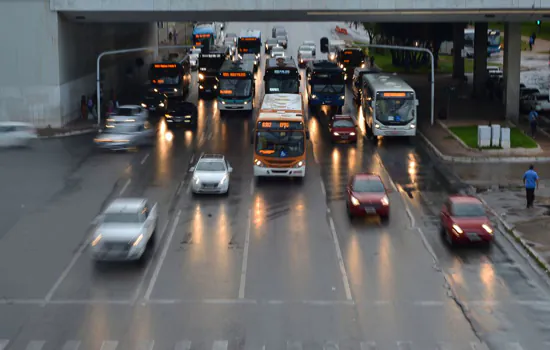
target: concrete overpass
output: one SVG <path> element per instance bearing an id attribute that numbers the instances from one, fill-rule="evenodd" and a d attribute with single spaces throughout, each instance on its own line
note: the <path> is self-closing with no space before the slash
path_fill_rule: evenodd
<path id="1" fill-rule="evenodd" d="M 40 126 L 59 126 L 78 116 L 80 96 L 94 93 L 95 79 L 95 60 L 100 52 L 134 47 L 154 46 L 157 39 L 155 21 L 251 21 L 316 21 L 337 20 L 386 21 L 446 21 L 463 22 L 478 21 L 484 29 L 487 21 L 503 21 L 514 22 L 550 18 L 550 0 L 343 0 L 339 1 L 325 0 L 193 0 L 39 0 L 11 1 L 0 1 L 0 20 L 3 26 L 0 36 L 2 48 L 0 63 L 0 120 L 13 120 L 28 121 Z M 507 113 L 511 118 L 517 116 L 519 91 L 520 33 L 519 24 L 511 24 L 506 27 L 505 65 L 507 79 Z M 152 54 L 143 57 L 145 65 L 137 68 L 135 55 L 116 58 L 106 58 L 103 63 L 104 91 L 108 92 L 122 81 L 127 72 L 144 77 Z M 484 80 L 486 63 L 484 56 L 479 56 L 476 66 L 476 84 L 481 90 Z M 487 38 L 480 34 L 476 39 L 476 52 L 482 52 Z M 456 47 L 460 47 L 460 33 Z"/>

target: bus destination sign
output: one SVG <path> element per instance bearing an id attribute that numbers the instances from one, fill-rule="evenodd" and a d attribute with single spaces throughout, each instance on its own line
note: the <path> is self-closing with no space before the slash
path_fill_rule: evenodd
<path id="1" fill-rule="evenodd" d="M 241 41 L 258 41 L 259 39 L 260 38 L 252 37 L 242 37 L 238 39 Z"/>
<path id="2" fill-rule="evenodd" d="M 303 124 L 302 122 L 298 122 L 292 121 L 294 122 L 272 121 L 260 121 L 262 122 L 258 122 L 258 130 L 303 130 L 304 128 Z"/>
<path id="3" fill-rule="evenodd" d="M 210 54 L 200 54 L 200 57 L 205 58 L 223 58 L 224 56 L 224 54 L 220 53 L 214 53 Z"/>
<path id="4" fill-rule="evenodd" d="M 210 38 L 211 36 L 212 35 L 207 33 L 205 34 L 195 34 L 195 38 L 197 39 Z"/>
<path id="5" fill-rule="evenodd" d="M 244 72 L 222 72 L 222 77 L 246 77 L 246 73 Z"/>
<path id="6" fill-rule="evenodd" d="M 162 69 L 171 68 L 177 68 L 177 65 L 175 64 L 154 64 L 154 68 Z"/>
<path id="7" fill-rule="evenodd" d="M 276 74 L 287 75 L 291 73 L 291 71 L 289 70 L 282 70 L 278 69 L 280 70 L 273 70 L 273 73 Z"/>

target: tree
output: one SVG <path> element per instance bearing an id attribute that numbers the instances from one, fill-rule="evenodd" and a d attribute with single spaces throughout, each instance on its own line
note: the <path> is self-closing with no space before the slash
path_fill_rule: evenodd
<path id="1" fill-rule="evenodd" d="M 431 50 L 434 56 L 435 64 L 436 69 L 438 65 L 438 55 L 441 44 L 444 41 L 453 39 L 453 23 L 382 23 L 378 25 L 380 32 L 391 45 L 424 47 Z M 392 64 L 395 66 L 403 66 L 407 69 L 411 68 L 414 69 L 424 65 L 429 64 L 429 58 L 426 53 L 400 50 L 392 50 Z"/>
<path id="2" fill-rule="evenodd" d="M 381 34 L 380 27 L 377 23 L 366 22 L 362 23 L 362 24 L 369 37 L 369 42 L 373 44 L 376 42 L 378 42 L 374 39 L 379 35 Z"/>

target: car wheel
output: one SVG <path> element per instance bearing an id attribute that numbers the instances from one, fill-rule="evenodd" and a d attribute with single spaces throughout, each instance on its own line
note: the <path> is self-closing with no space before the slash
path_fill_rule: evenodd
<path id="1" fill-rule="evenodd" d="M 381 216 L 380 219 L 382 223 L 388 223 L 389 221 L 389 214 L 387 215 Z"/>
<path id="2" fill-rule="evenodd" d="M 447 243 L 450 248 L 452 248 L 456 245 L 455 244 L 451 235 L 448 231 L 449 230 L 445 230 L 445 238 Z"/>

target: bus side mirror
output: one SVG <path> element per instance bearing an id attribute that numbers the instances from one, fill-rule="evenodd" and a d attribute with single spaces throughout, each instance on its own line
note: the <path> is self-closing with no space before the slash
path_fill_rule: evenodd
<path id="1" fill-rule="evenodd" d="M 310 132 L 308 131 L 306 131 L 306 139 L 309 140 L 310 138 Z"/>
<path id="2" fill-rule="evenodd" d="M 417 98 L 415 101 L 415 106 L 419 106 L 419 101 Z"/>
<path id="3" fill-rule="evenodd" d="M 323 53 L 328 53 L 329 49 L 328 47 L 329 41 L 327 37 L 322 37 L 320 40 L 320 51 Z"/>

